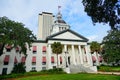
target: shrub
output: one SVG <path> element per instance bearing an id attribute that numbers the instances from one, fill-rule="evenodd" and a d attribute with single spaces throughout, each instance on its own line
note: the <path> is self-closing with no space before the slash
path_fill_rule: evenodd
<path id="1" fill-rule="evenodd" d="M 25 67 L 23 63 L 17 63 L 19 64 L 15 64 L 13 69 L 12 72 L 12 73 L 16 73 L 14 74 L 19 73 L 25 73 L 26 72 Z"/>

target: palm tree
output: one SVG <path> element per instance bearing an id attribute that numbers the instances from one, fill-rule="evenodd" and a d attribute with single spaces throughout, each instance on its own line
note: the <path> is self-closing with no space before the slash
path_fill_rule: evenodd
<path id="1" fill-rule="evenodd" d="M 99 65 L 98 56 L 98 52 L 100 52 L 100 48 L 101 50 L 100 45 L 98 42 L 94 41 L 90 43 L 90 48 L 92 53 L 96 52 L 97 62 Z"/>
<path id="2" fill-rule="evenodd" d="M 57 67 L 58 65 L 58 54 L 61 54 L 62 52 L 62 46 L 60 42 L 55 42 L 51 45 L 52 51 L 53 53 L 57 55 Z"/>

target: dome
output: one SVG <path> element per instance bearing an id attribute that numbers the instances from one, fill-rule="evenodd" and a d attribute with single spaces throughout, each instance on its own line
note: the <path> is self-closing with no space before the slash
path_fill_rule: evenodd
<path id="1" fill-rule="evenodd" d="M 57 17 L 57 20 L 53 23 L 61 23 L 66 24 L 66 22 L 62 19 L 62 15 L 59 11 L 56 17 Z"/>
<path id="2" fill-rule="evenodd" d="M 61 23 L 65 24 L 67 23 L 63 20 L 56 20 L 55 23 Z"/>

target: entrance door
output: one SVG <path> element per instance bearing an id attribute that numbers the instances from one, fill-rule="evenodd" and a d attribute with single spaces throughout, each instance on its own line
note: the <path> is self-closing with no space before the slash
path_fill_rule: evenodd
<path id="1" fill-rule="evenodd" d="M 6 75 L 7 73 L 7 68 L 3 68 L 2 73 L 2 75 Z"/>
<path id="2" fill-rule="evenodd" d="M 68 63 L 70 66 L 70 55 L 68 58 Z"/>

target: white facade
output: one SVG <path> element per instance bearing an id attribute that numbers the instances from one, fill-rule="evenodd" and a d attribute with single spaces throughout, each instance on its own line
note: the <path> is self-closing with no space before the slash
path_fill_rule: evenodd
<path id="1" fill-rule="evenodd" d="M 38 34 L 37 39 L 39 40 L 34 41 L 31 48 L 29 49 L 27 49 L 27 55 L 25 63 L 27 73 L 28 72 L 32 70 L 40 71 L 42 70 L 55 68 L 57 67 L 62 68 L 68 73 L 73 72 L 96 72 L 97 70 L 96 66 L 93 66 L 93 64 L 92 55 L 91 55 L 89 46 L 87 44 L 88 39 L 87 39 L 79 34 L 71 30 L 69 25 L 63 20 L 62 21 L 62 16 L 59 12 L 57 15 L 57 19 L 52 25 L 53 19 L 53 15 L 51 14 L 46 13 L 39 15 L 39 19 Z M 11 49 L 11 51 L 9 52 L 6 51 L 6 48 L 4 51 L 5 55 L 4 53 L 0 58 L 0 74 L 6 73 L 7 74 L 11 73 L 12 70 L 16 60 L 14 59 L 16 55 L 17 62 L 22 62 L 22 57 L 24 56 L 23 54 L 19 54 L 15 49 Z M 62 53 L 58 55 L 58 67 L 57 64 L 57 55 L 52 52 L 51 45 L 55 42 L 59 42 L 62 44 L 63 48 L 63 49 Z M 10 57 L 7 65 L 4 65 L 6 55 L 10 55 Z M 47 17 L 44 21 L 45 16 Z M 48 16 L 50 16 L 49 19 L 48 18 L 47 20 Z M 51 30 L 51 32 L 48 31 Z M 6 69 L 8 70 L 3 70 Z M 48 22 L 49 20 L 49 24 Z M 48 28 L 49 26 L 49 30 Z M 85 71 L 82 71 L 83 70 Z"/>

